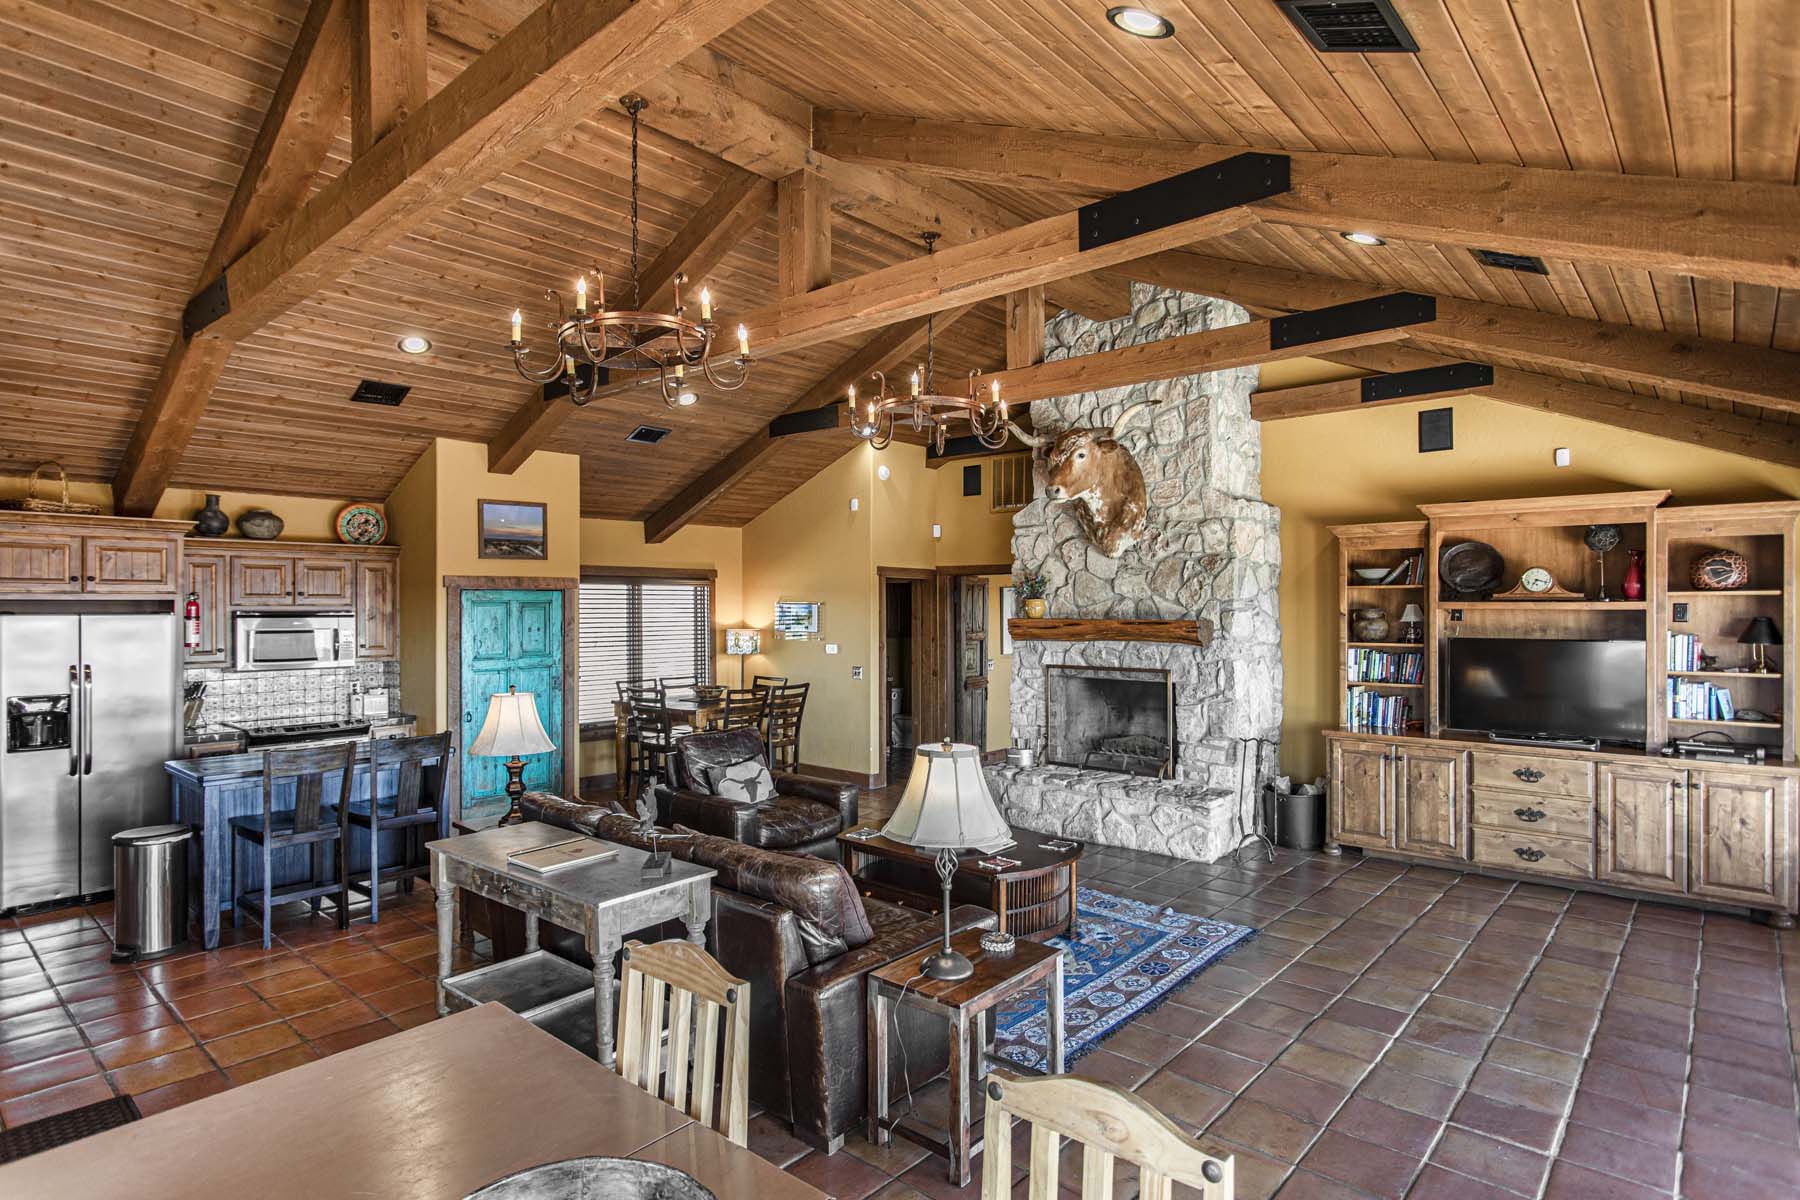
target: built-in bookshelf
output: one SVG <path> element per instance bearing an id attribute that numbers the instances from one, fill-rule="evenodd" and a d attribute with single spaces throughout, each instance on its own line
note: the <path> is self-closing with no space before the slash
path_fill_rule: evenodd
<path id="1" fill-rule="evenodd" d="M 1428 602 L 1427 565 L 1424 558 L 1426 523 L 1419 521 L 1336 526 L 1332 530 L 1339 544 L 1338 583 L 1337 683 L 1340 700 L 1339 722 L 1344 728 L 1373 732 L 1412 733 L 1422 729 L 1429 683 L 1429 661 L 1422 641 L 1408 642 L 1401 638 L 1402 617 L 1410 604 L 1423 610 Z M 1357 609 L 1380 608 L 1388 620 L 1390 634 L 1381 641 L 1358 640 L 1352 632 Z"/>

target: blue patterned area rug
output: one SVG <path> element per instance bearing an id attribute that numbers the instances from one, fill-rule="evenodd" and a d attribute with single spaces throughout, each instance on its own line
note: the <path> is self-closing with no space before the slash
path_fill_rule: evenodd
<path id="1" fill-rule="evenodd" d="M 1064 949 L 1065 1065 L 1079 1059 L 1136 1016 L 1150 1010 L 1209 965 L 1239 947 L 1257 932 L 1253 928 L 1198 916 L 1080 886 L 1078 890 L 1076 938 L 1056 937 L 1047 943 Z M 1003 1057 L 1038 1071 L 1046 1070 L 1048 1053 L 1047 993 L 1039 989 L 996 1011 L 995 1028 L 996 1052 Z"/>

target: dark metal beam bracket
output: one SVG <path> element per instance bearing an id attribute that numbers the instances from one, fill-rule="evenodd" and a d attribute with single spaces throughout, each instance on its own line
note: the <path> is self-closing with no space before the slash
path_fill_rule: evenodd
<path id="1" fill-rule="evenodd" d="M 1389 329 L 1432 322 L 1436 319 L 1436 300 L 1433 296 L 1409 292 L 1397 292 L 1377 297 L 1274 318 L 1270 322 L 1270 349 L 1285 349 Z"/>
<path id="2" fill-rule="evenodd" d="M 1362 404 L 1401 399 L 1414 396 L 1491 387 L 1494 380 L 1494 368 L 1487 364 L 1468 362 L 1444 365 L 1366 377 L 1360 380 Z"/>
<path id="3" fill-rule="evenodd" d="M 193 296 L 187 303 L 184 309 L 182 323 L 183 336 L 190 339 L 206 327 L 227 315 L 231 310 L 227 274 L 221 273 L 215 280 Z"/>
<path id="4" fill-rule="evenodd" d="M 1079 210 L 1078 245 L 1083 251 L 1119 242 L 1177 224 L 1290 191 L 1290 159 L 1282 154 L 1244 153 L 1085 205 Z"/>

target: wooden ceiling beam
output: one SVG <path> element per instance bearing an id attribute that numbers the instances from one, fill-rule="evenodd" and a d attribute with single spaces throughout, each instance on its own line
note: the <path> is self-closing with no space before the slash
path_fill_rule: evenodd
<path id="1" fill-rule="evenodd" d="M 1403 340 L 1411 328 L 1432 319 L 1429 298 L 1410 293 L 1397 294 L 1336 309 L 1256 321 L 979 376 L 974 385 L 981 391 L 997 380 L 1008 405 L 1299 357 L 1321 357 L 1338 350 Z"/>
<path id="2" fill-rule="evenodd" d="M 1771 348 L 1651 330 L 1438 295 L 1436 321 L 1410 331 L 1418 339 L 1463 355 L 1496 354 L 1534 366 L 1592 372 L 1623 381 L 1665 388 L 1786 412 L 1800 412 L 1800 354 Z M 1128 263 L 1118 273 L 1141 281 L 1230 299 L 1255 312 L 1270 313 L 1363 299 L 1382 293 L 1379 285 L 1175 251 Z"/>
<path id="3" fill-rule="evenodd" d="M 1515 406 L 1562 415 L 1787 466 L 1800 466 L 1800 426 L 1761 421 L 1732 413 L 1527 371 L 1496 366 L 1492 384 L 1481 390 L 1484 396 Z M 1376 372 L 1402 372 L 1455 365 L 1456 360 L 1401 343 L 1322 354 L 1327 360 L 1358 369 Z"/>
<path id="4" fill-rule="evenodd" d="M 1040 286 L 1008 294 L 1005 307 L 1006 367 L 1012 369 L 1037 365 L 1044 361 L 1046 352 L 1045 306 L 1044 289 Z"/>
<path id="5" fill-rule="evenodd" d="M 289 57 L 196 284 L 203 287 L 302 202 L 338 131 L 348 105 L 352 39 L 347 0 L 314 0 L 304 17 Z M 114 509 L 123 515 L 152 515 L 178 465 L 233 348 L 233 342 L 210 334 L 191 339 L 185 330 L 174 336 L 113 478 Z"/>
<path id="6" fill-rule="evenodd" d="M 426 47 L 427 41 L 426 0 L 350 0 L 353 52 L 351 118 L 353 157 L 359 157 L 424 104 L 428 96 Z"/>
<path id="7" fill-rule="evenodd" d="M 646 543 L 660 543 L 699 517 L 705 509 L 737 483 L 759 469 L 772 457 L 780 441 L 764 426 L 704 472 L 643 522 Z M 841 401 L 850 386 L 863 384 L 871 374 L 892 372 L 925 347 L 927 321 L 920 319 L 887 327 L 838 364 L 785 410 L 783 415 L 818 410 Z M 937 314 L 935 328 L 942 332 L 973 309 L 970 305 Z"/>
<path id="8" fill-rule="evenodd" d="M 1486 394 L 1493 383 L 1495 369 L 1484 364 L 1460 363 L 1396 372 L 1382 372 L 1359 378 L 1257 392 L 1251 394 L 1251 418 L 1264 422 L 1336 412 L 1359 410 L 1447 397 Z"/>
<path id="9" fill-rule="evenodd" d="M 823 175 L 813 170 L 800 170 L 779 180 L 777 196 L 777 296 L 785 297 L 800 296 L 831 283 L 832 266 L 831 207 L 831 184 Z"/>
<path id="10" fill-rule="evenodd" d="M 1334 231 L 1357 230 L 1392 238 L 1564 258 L 1782 287 L 1800 287 L 1800 189 L 1784 184 L 1620 174 L 1514 166 L 1305 152 L 1293 154 L 1293 189 L 1254 205 L 1260 217 L 1273 223 Z M 823 154 L 872 165 L 909 169 L 962 181 L 1055 188 L 1090 194 L 1113 193 L 1243 152 L 1240 147 L 822 111 L 813 115 L 814 146 Z"/>
<path id="11" fill-rule="evenodd" d="M 652 263 L 642 280 L 646 311 L 667 312 L 674 308 L 677 277 L 684 276 L 689 280 L 684 305 L 696 304 L 697 286 L 765 218 L 776 203 L 776 185 L 748 172 L 734 170 Z M 545 447 L 576 410 L 571 403 L 531 395 L 488 444 L 489 470 L 507 475 L 515 471 L 537 450 Z M 598 390 L 596 400 L 654 383 L 635 374 Z"/>

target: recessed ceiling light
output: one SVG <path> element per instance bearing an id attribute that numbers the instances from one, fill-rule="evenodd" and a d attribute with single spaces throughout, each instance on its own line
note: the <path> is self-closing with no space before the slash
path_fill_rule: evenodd
<path id="1" fill-rule="evenodd" d="M 1386 244 L 1384 239 L 1376 235 L 1364 232 L 1353 231 L 1339 234 L 1343 239 L 1352 243 L 1363 246 L 1382 246 Z"/>
<path id="2" fill-rule="evenodd" d="M 431 341 L 421 335 L 414 334 L 401 337 L 397 343 L 398 348 L 407 354 L 420 355 L 429 352 L 432 347 Z"/>
<path id="3" fill-rule="evenodd" d="M 1159 39 L 1171 37 L 1175 28 L 1168 20 L 1143 8 L 1132 6 L 1110 7 L 1106 14 L 1109 22 L 1122 31 L 1137 37 L 1149 39 Z"/>
<path id="4" fill-rule="evenodd" d="M 683 407 L 693 406 L 697 401 L 697 393 L 691 390 L 685 390 L 676 395 L 676 405 Z"/>

